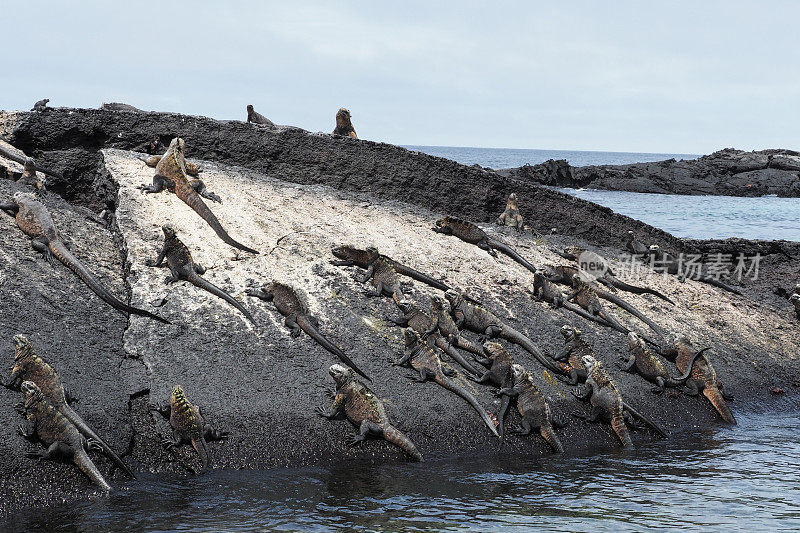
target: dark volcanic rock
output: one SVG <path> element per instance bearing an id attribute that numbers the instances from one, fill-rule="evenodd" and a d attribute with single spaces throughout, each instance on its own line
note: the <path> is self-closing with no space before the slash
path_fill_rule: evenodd
<path id="1" fill-rule="evenodd" d="M 565 162 L 550 160 L 545 163 L 498 171 L 501 175 L 546 185 L 670 194 L 748 196 L 775 195 L 786 197 L 800 197 L 800 153 L 788 150 L 767 150 L 755 152 L 748 152 L 732 149 L 725 149 L 696 159 L 677 161 L 673 159 L 656 162 L 621 165 L 607 165 L 572 167 Z"/>

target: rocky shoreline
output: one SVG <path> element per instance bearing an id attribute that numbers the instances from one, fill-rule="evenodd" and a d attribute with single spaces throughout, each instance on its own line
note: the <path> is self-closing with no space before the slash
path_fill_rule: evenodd
<path id="1" fill-rule="evenodd" d="M 461 399 L 433 384 L 410 384 L 410 371 L 389 365 L 402 349 L 400 330 L 384 319 L 399 314 L 389 299 L 364 297 L 365 285 L 353 279 L 356 269 L 330 265 L 332 246 L 346 243 L 377 246 L 381 252 L 469 292 L 553 354 L 561 350 L 561 325 L 579 326 L 630 402 L 677 438 L 681 428 L 717 425 L 717 414 L 704 398 L 652 394 L 643 379 L 617 370 L 615 363 L 626 351 L 626 336 L 531 299 L 532 274 L 505 256 L 494 258 L 473 245 L 430 231 L 434 220 L 448 214 L 478 222 L 491 237 L 508 243 L 537 266 L 566 264 L 556 252 L 577 244 L 600 252 L 626 277 L 619 261 L 628 231 L 674 252 L 762 254 L 760 280 L 744 280 L 740 297 L 703 284 L 655 274 L 629 282 L 646 283 L 673 298 L 675 307 L 650 296 L 624 294 L 626 299 L 667 330 L 691 335 L 698 345 L 713 345 L 713 364 L 737 399 L 733 407 L 737 415 L 771 406 L 770 388 L 781 387 L 789 393 L 782 405 L 798 406 L 797 325 L 788 302 L 773 292 L 776 287 L 794 287 L 800 243 L 753 241 L 687 241 L 596 205 L 508 176 L 413 152 L 392 145 L 276 127 L 169 114 L 57 108 L 43 113 L 0 112 L 0 137 L 64 176 L 49 181 L 43 200 L 74 252 L 122 300 L 161 313 L 173 322 L 164 326 L 140 317 L 129 318 L 107 307 L 62 265 L 44 263 L 10 217 L 0 216 L 0 336 L 8 370 L 12 362 L 11 336 L 24 332 L 80 399 L 75 408 L 135 471 L 184 473 L 197 459 L 187 446 L 172 454 L 159 445 L 169 426 L 148 409 L 165 401 L 173 384 L 180 383 L 209 420 L 232 435 L 227 441 L 209 445 L 215 468 L 249 469 L 359 462 L 405 461 L 401 451 L 378 439 L 354 449 L 347 446 L 350 424 L 320 419 L 314 408 L 329 403 L 327 367 L 337 360 L 308 337 L 291 338 L 273 306 L 243 294 L 252 283 L 278 279 L 300 288 L 326 334 L 373 377 L 372 389 L 386 402 L 389 414 L 428 459 L 495 453 L 496 441 Z M 24 455 L 33 446 L 17 435 L 19 393 L 0 387 L 0 451 L 6 459 L 0 467 L 0 517 L 15 509 L 83 498 L 94 492 L 85 477 L 70 464 L 32 461 Z M 225 200 L 212 208 L 230 231 L 262 251 L 258 257 L 240 253 L 220 242 L 194 213 L 172 194 L 143 195 L 136 186 L 151 181 L 154 170 L 144 165 L 142 152 L 154 135 L 185 138 L 188 156 L 202 167 L 205 184 Z M 197 260 L 209 269 L 205 277 L 226 290 L 250 310 L 261 327 L 254 328 L 226 304 L 184 283 L 165 286 L 163 271 L 145 266 L 161 245 L 160 223 L 173 223 Z M 567 453 L 619 446 L 608 426 L 574 421 L 559 434 Z M 509 192 L 519 195 L 522 215 L 541 234 L 519 233 L 489 223 L 502 212 Z M 582 406 L 562 383 L 538 380 L 554 412 L 563 419 Z M 508 439 L 507 452 L 534 456 L 551 453 L 541 437 Z M 438 291 L 404 279 L 409 295 L 422 306 Z M 463 382 L 490 411 L 497 406 L 490 388 Z M 2 203 L 23 186 L 0 178 Z M 513 354 L 531 370 L 542 371 L 527 353 L 513 347 Z M 96 462 L 105 475 L 111 472 L 111 463 L 100 455 Z M 633 330 L 642 327 L 632 316 L 617 313 Z M 108 477 L 112 485 L 132 483 L 117 473 Z M 639 430 L 635 442 L 655 437 Z"/>
<path id="2" fill-rule="evenodd" d="M 691 160 L 670 160 L 622 165 L 598 165 L 578 167 L 572 166 L 565 160 L 549 160 L 543 163 L 508 169 L 498 170 L 499 174 L 507 177 L 549 186 L 666 194 L 698 195 L 719 195 L 749 197 L 772 195 L 783 197 L 800 197 L 800 153 L 791 150 L 775 149 L 749 152 L 728 148 Z"/>

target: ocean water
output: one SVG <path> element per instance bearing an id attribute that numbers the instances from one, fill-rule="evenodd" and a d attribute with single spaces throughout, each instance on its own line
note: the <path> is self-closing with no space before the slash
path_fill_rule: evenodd
<path id="1" fill-rule="evenodd" d="M 552 456 L 539 460 L 490 454 L 484 457 L 416 464 L 396 463 L 370 468 L 345 463 L 334 469 L 309 468 L 266 471 L 217 471 L 195 478 L 143 477 L 106 497 L 62 507 L 18 513 L 1 528 L 11 531 L 184 531 L 200 532 L 291 531 L 430 531 L 523 532 L 535 528 L 547 531 L 638 531 L 646 528 L 698 531 L 796 531 L 800 529 L 800 421 L 797 416 L 737 413 L 738 427 L 713 427 L 693 433 L 686 432 L 630 450 L 579 456 Z"/>
<path id="2" fill-rule="evenodd" d="M 527 163 L 536 164 L 552 159 L 566 159 L 572 166 L 582 166 L 606 164 L 627 164 L 631 163 L 659 161 L 671 158 L 679 159 L 694 159 L 700 156 L 696 154 L 676 154 L 590 151 L 523 149 L 489 148 L 434 146 L 413 146 L 409 145 L 405 148 L 452 160 L 467 165 L 477 164 L 488 168 L 499 169 L 518 167 Z"/>
<path id="3" fill-rule="evenodd" d="M 652 225 L 679 237 L 703 239 L 722 239 L 732 237 L 752 239 L 780 239 L 800 241 L 800 199 L 771 197 L 749 198 L 722 196 L 703 196 L 671 195 L 563 188 L 559 190 L 610 208 L 615 211 Z M 622 164 L 670 159 L 692 159 L 698 156 L 687 154 L 672 154 L 568 151 L 414 146 L 408 148 L 454 160 L 466 164 L 477 164 L 491 168 L 510 168 L 528 163 L 535 164 L 550 159 L 566 159 L 575 166 L 606 164 Z"/>

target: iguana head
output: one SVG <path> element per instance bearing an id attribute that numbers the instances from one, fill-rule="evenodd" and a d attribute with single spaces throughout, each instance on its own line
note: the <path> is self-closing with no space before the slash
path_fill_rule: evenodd
<path id="1" fill-rule="evenodd" d="M 515 384 L 519 382 L 523 379 L 526 372 L 523 366 L 515 363 L 511 367 L 512 377 Z"/>
<path id="2" fill-rule="evenodd" d="M 404 343 L 405 347 L 410 347 L 416 344 L 421 342 L 421 338 L 419 334 L 411 328 L 403 328 L 403 335 Z"/>
<path id="3" fill-rule="evenodd" d="M 494 359 L 503 352 L 503 346 L 499 343 L 491 341 L 487 341 L 482 345 L 484 353 L 491 359 Z"/>
<path id="4" fill-rule="evenodd" d="M 262 291 L 268 294 L 270 294 L 274 293 L 277 288 L 281 285 L 277 280 L 273 280 L 268 283 L 262 287 Z"/>
<path id="5" fill-rule="evenodd" d="M 177 234 L 176 230 L 173 225 L 168 224 L 164 224 L 166 225 L 162 225 L 162 230 L 166 239 L 170 239 L 175 238 Z"/>
<path id="6" fill-rule="evenodd" d="M 20 191 L 17 191 L 12 197 L 12 201 L 18 206 L 23 206 L 27 202 L 31 202 L 36 201 L 34 194 Z"/>
<path id="7" fill-rule="evenodd" d="M 627 336 L 629 351 L 632 351 L 636 349 L 640 346 L 641 340 L 638 335 L 634 332 L 629 332 Z"/>
<path id="8" fill-rule="evenodd" d="M 409 299 L 403 298 L 397 302 L 397 305 L 401 311 L 405 314 L 410 312 L 411 311 L 413 306 L 413 302 Z"/>
<path id="9" fill-rule="evenodd" d="M 22 382 L 21 386 L 21 390 L 25 395 L 25 402 L 24 404 L 27 409 L 36 403 L 43 401 L 44 397 L 40 389 L 34 382 L 26 380 Z"/>
<path id="10" fill-rule="evenodd" d="M 594 368 L 600 366 L 600 363 L 591 355 L 585 355 L 580 359 L 586 368 L 588 373 L 591 373 Z"/>
<path id="11" fill-rule="evenodd" d="M 791 295 L 789 300 L 796 308 L 800 308 L 800 296 L 799 292 Z"/>
<path id="12" fill-rule="evenodd" d="M 250 113 L 254 112 L 254 108 L 253 105 L 247 105 L 247 109 L 248 113 Z"/>
<path id="13" fill-rule="evenodd" d="M 449 303 L 452 309 L 454 309 L 460 304 L 464 297 L 457 291 L 453 289 L 448 289 L 445 293 L 445 298 Z"/>
<path id="14" fill-rule="evenodd" d="M 796 294 L 800 294 L 800 283 L 799 283 L 795 285 L 794 292 Z"/>
<path id="15" fill-rule="evenodd" d="M 573 274 L 572 279 L 572 287 L 577 288 L 581 286 L 583 282 L 581 279 L 579 274 Z"/>
<path id="16" fill-rule="evenodd" d="M 349 368 L 343 365 L 339 364 L 334 364 L 329 367 L 329 373 L 336 383 L 338 388 L 353 380 L 354 379 L 354 375 L 353 371 Z"/>
<path id="17" fill-rule="evenodd" d="M 560 331 L 562 335 L 567 342 L 576 338 L 580 337 L 581 333 L 579 329 L 573 327 L 567 324 L 562 326 Z"/>
<path id="18" fill-rule="evenodd" d="M 361 265 L 367 265 L 376 259 L 379 254 L 377 248 L 373 247 L 368 247 L 365 251 L 349 245 L 344 245 L 333 248 L 332 252 L 335 257 L 342 260 L 352 261 Z"/>
<path id="19" fill-rule="evenodd" d="M 31 356 L 33 353 L 33 347 L 29 340 L 23 335 L 18 334 L 13 337 L 13 343 L 15 347 L 15 361 L 18 361 L 27 357 Z"/>
<path id="20" fill-rule="evenodd" d="M 336 117 L 336 122 L 338 127 L 344 127 L 351 126 L 351 114 L 349 110 L 343 107 L 338 110 Z"/>
<path id="21" fill-rule="evenodd" d="M 515 193 L 511 193 L 508 198 L 507 203 L 507 208 L 516 208 L 517 206 L 517 197 Z"/>

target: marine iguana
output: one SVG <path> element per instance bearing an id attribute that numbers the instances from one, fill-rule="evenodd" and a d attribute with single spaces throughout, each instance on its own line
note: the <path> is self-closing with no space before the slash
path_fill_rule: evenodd
<path id="1" fill-rule="evenodd" d="M 251 123 L 271 126 L 275 126 L 275 124 L 264 116 L 259 113 L 255 111 L 253 105 L 247 105 L 247 122 Z"/>
<path id="2" fill-rule="evenodd" d="M 46 207 L 30 193 L 17 192 L 13 196 L 13 204 L 0 204 L 0 209 L 14 214 L 19 228 L 32 239 L 32 248 L 43 255 L 48 262 L 52 262 L 53 255 L 81 279 L 93 292 L 109 305 L 122 312 L 148 317 L 166 323 L 170 322 L 150 312 L 130 306 L 120 301 L 112 295 L 76 257 L 70 252 L 62 240 Z"/>
<path id="3" fill-rule="evenodd" d="M 170 284 L 180 280 L 184 280 L 224 300 L 241 312 L 253 325 L 257 327 L 256 322 L 246 308 L 228 293 L 201 277 L 206 270 L 201 266 L 195 263 L 188 248 L 177 236 L 175 228 L 170 225 L 163 225 L 162 230 L 164 234 L 164 244 L 155 261 L 151 260 L 146 261 L 147 266 L 154 267 L 167 266 L 172 274 L 166 279 L 166 283 Z M 163 264 L 166 258 L 166 265 Z"/>
<path id="4" fill-rule="evenodd" d="M 548 358 L 532 340 L 518 331 L 506 324 L 490 311 L 481 306 L 467 302 L 459 292 L 452 290 L 445 292 L 445 297 L 449 302 L 456 327 L 460 329 L 464 327 L 476 333 L 484 335 L 490 338 L 499 337 L 509 341 L 522 347 L 537 359 L 543 366 L 559 375 L 561 374 L 555 362 Z"/>
<path id="5" fill-rule="evenodd" d="M 536 385 L 531 375 L 520 364 L 513 364 L 510 369 L 511 377 L 511 386 L 502 388 L 496 393 L 506 398 L 516 398 L 518 411 L 523 418 L 519 428 L 511 430 L 511 433 L 523 436 L 529 434 L 537 428 L 542 436 L 552 449 L 554 453 L 563 453 L 563 446 L 555 432 L 555 427 L 565 427 L 563 423 L 553 418 L 549 405 L 541 391 Z"/>
<path id="6" fill-rule="evenodd" d="M 589 400 L 592 407 L 590 414 L 586 415 L 575 411 L 572 415 L 590 422 L 594 422 L 601 418 L 610 417 L 611 426 L 624 447 L 633 448 L 633 443 L 623 415 L 623 402 L 622 397 L 617 387 L 599 361 L 590 355 L 583 355 L 582 361 L 587 371 L 587 377 L 585 385 L 585 393 L 576 393 L 573 389 L 572 394 L 580 400 Z"/>
<path id="7" fill-rule="evenodd" d="M 506 244 L 491 238 L 479 227 L 469 222 L 449 216 L 440 219 L 436 221 L 433 231 L 446 235 L 453 235 L 468 243 L 473 244 L 486 251 L 495 258 L 497 254 L 494 249 L 499 250 L 530 271 L 535 273 L 537 268 L 520 256 L 515 250 Z"/>
<path id="8" fill-rule="evenodd" d="M 351 446 L 361 445 L 370 435 L 384 439 L 398 447 L 408 454 L 414 461 L 423 462 L 423 457 L 411 440 L 393 425 L 389 419 L 382 401 L 365 385 L 356 378 L 351 369 L 338 364 L 329 366 L 329 373 L 336 383 L 336 391 L 333 403 L 328 411 L 320 407 L 316 410 L 319 415 L 327 419 L 331 420 L 344 416 L 359 430 L 359 434 L 354 436 L 350 442 Z"/>
<path id="9" fill-rule="evenodd" d="M 662 252 L 657 244 L 649 246 L 649 264 L 651 268 L 656 268 L 663 269 L 670 274 L 677 275 L 681 281 L 685 281 L 685 274 L 682 262 L 668 253 Z M 738 295 L 742 295 L 741 291 L 725 283 L 720 280 L 706 275 L 699 271 L 695 276 L 690 279 L 708 284 Z"/>
<path id="10" fill-rule="evenodd" d="M 444 368 L 439 357 L 434 348 L 427 344 L 417 332 L 410 328 L 405 328 L 403 331 L 405 352 L 402 358 L 392 365 L 399 366 L 407 365 L 419 372 L 419 378 L 414 381 L 423 382 L 432 379 L 441 386 L 459 396 L 469 403 L 476 411 L 495 436 L 501 437 L 485 409 L 481 407 L 476 398 L 465 389 L 450 378 L 458 374 L 453 370 Z"/>
<path id="11" fill-rule="evenodd" d="M 448 354 L 453 359 L 459 363 L 464 369 L 473 374 L 477 375 L 481 373 L 459 353 L 446 338 L 439 334 L 438 319 L 432 317 L 423 311 L 409 300 L 404 299 L 396 304 L 404 314 L 399 320 L 388 316 L 384 318 L 390 322 L 401 327 L 409 327 L 418 332 L 423 339 L 432 338 L 437 347 Z"/>
<path id="12" fill-rule="evenodd" d="M 55 407 L 47 400 L 37 385 L 31 381 L 23 381 L 20 388 L 25 395 L 24 405 L 26 420 L 25 426 L 18 426 L 18 431 L 20 435 L 30 440 L 37 438 L 48 448 L 44 451 L 29 452 L 27 456 L 53 460 L 59 458 L 70 459 L 94 483 L 104 491 L 109 492 L 112 488 L 105 480 L 100 472 L 88 456 L 87 452 L 99 448 L 95 441 L 86 439 L 68 419 Z"/>
<path id="13" fill-rule="evenodd" d="M 451 309 L 448 301 L 438 295 L 431 296 L 431 312 L 434 319 L 441 334 L 447 339 L 448 343 L 467 351 L 480 357 L 484 357 L 485 353 L 482 347 L 477 345 L 462 335 L 451 315 Z M 464 295 L 464 299 L 468 299 L 468 297 Z"/>
<path id="14" fill-rule="evenodd" d="M 158 193 L 166 189 L 172 192 L 204 219 L 220 238 L 231 246 L 258 255 L 257 251 L 238 242 L 231 237 L 222 226 L 218 219 L 203 201 L 201 197 L 221 203 L 221 199 L 216 195 L 206 191 L 205 183 L 198 179 L 189 180 L 185 155 L 185 141 L 181 138 L 177 137 L 172 140 L 166 153 L 158 160 L 152 185 L 142 185 L 138 187 L 145 193 Z"/>
<path id="15" fill-rule="evenodd" d="M 489 370 L 485 371 L 475 382 L 480 384 L 490 384 L 495 386 L 502 390 L 513 386 L 513 381 L 511 369 L 515 362 L 511 353 L 504 349 L 500 343 L 494 342 L 484 342 L 483 348 L 487 357 L 483 359 L 479 359 L 478 362 L 486 366 L 490 366 Z M 502 437 L 504 434 L 504 420 L 511 396 L 506 395 L 502 397 L 501 406 L 497 414 L 498 428 L 498 432 Z"/>
<path id="16" fill-rule="evenodd" d="M 114 463 L 130 477 L 135 480 L 136 476 L 104 440 L 100 438 L 68 404 L 69 397 L 58 374 L 52 366 L 42 358 L 36 354 L 32 345 L 24 335 L 16 335 L 12 338 L 15 349 L 15 360 L 9 379 L 2 385 L 8 388 L 14 388 L 23 381 L 29 381 L 34 383 L 49 402 L 54 407 L 76 427 L 78 431 L 96 443 L 105 454 L 112 459 Z"/>
<path id="17" fill-rule="evenodd" d="M 601 289 L 592 287 L 587 283 L 581 279 L 580 275 L 576 274 L 572 278 L 572 284 L 574 292 L 568 297 L 568 300 L 575 300 L 580 306 L 591 314 L 600 316 L 612 325 L 613 328 L 624 333 L 628 333 L 629 329 L 623 326 L 600 305 L 599 296 L 617 305 L 641 320 L 660 336 L 664 336 L 664 330 L 625 301 Z M 648 339 L 648 342 L 655 343 Z"/>
<path id="18" fill-rule="evenodd" d="M 131 112 L 138 113 L 144 113 L 144 111 L 133 106 L 128 104 L 116 102 L 109 103 L 102 103 L 99 108 L 100 110 L 115 111 Z"/>
<path id="19" fill-rule="evenodd" d="M 180 385 L 175 385 L 172 390 L 169 405 L 158 407 L 151 405 L 150 409 L 169 419 L 169 423 L 172 429 L 172 439 L 163 439 L 162 444 L 166 451 L 184 444 L 191 444 L 200 457 L 202 465 L 201 473 L 206 471 L 210 465 L 207 442 L 226 440 L 229 436 L 228 432 L 219 431 L 205 421 L 198 406 L 191 404 L 186 397 L 184 390 Z"/>
<path id="20" fill-rule="evenodd" d="M 674 361 L 678 369 L 683 372 L 690 372 L 689 378 L 686 382 L 687 394 L 695 396 L 701 391 L 705 397 L 709 400 L 724 421 L 731 424 L 738 424 L 726 401 L 734 400 L 732 396 L 723 392 L 723 385 L 718 378 L 716 372 L 704 350 L 698 353 L 688 338 L 682 336 L 674 343 L 672 347 L 664 352 L 665 357 Z M 689 366 L 693 360 L 693 366 Z"/>
<path id="21" fill-rule="evenodd" d="M 544 301 L 550 303 L 554 309 L 562 307 L 571 311 L 586 319 L 607 327 L 611 327 L 611 324 L 604 319 L 598 316 L 590 314 L 581 308 L 566 301 L 563 294 L 557 286 L 541 273 L 538 272 L 534 274 L 534 286 L 533 299 L 537 301 Z"/>
<path id="22" fill-rule="evenodd" d="M 46 98 L 36 102 L 31 110 L 31 111 L 38 112 L 43 112 L 47 110 L 48 110 L 47 105 L 48 104 L 50 100 Z"/>
<path id="23" fill-rule="evenodd" d="M 368 265 L 364 274 L 357 277 L 357 281 L 364 283 L 371 279 L 374 287 L 374 291 L 368 291 L 367 295 L 373 297 L 379 297 L 385 294 L 390 295 L 396 304 L 404 298 L 403 289 L 396 271 L 392 262 L 386 261 L 379 256 Z"/>
<path id="24" fill-rule="evenodd" d="M 676 388 L 684 385 L 691 373 L 692 367 L 696 358 L 704 352 L 707 348 L 694 354 L 688 365 L 688 369 L 683 375 L 676 377 L 670 375 L 665 364 L 647 348 L 644 341 L 634 332 L 628 333 L 629 358 L 623 358 L 626 364 L 621 370 L 628 371 L 634 371 L 648 381 L 656 384 L 650 391 L 654 393 L 663 393 L 666 387 Z"/>
<path id="25" fill-rule="evenodd" d="M 617 278 L 614 272 L 603 257 L 595 252 L 577 247 L 565 248 L 564 252 L 555 252 L 563 258 L 579 263 L 580 269 L 566 266 L 561 266 L 554 269 L 554 278 L 564 279 L 569 281 L 573 274 L 577 273 L 585 267 L 581 262 L 587 260 L 602 264 L 603 275 L 599 276 L 594 272 L 596 281 L 606 286 L 613 291 L 620 290 L 636 294 L 650 294 L 670 303 L 674 305 L 672 300 L 660 292 L 649 287 L 642 287 L 629 284 Z M 597 271 L 602 270 L 598 266 Z"/>
<path id="26" fill-rule="evenodd" d="M 60 173 L 51 169 L 43 167 L 37 164 L 35 160 L 20 153 L 15 152 L 9 149 L 7 146 L 12 146 L 0 141 L 0 156 L 16 162 L 23 165 L 24 173 L 30 173 L 29 167 L 32 165 L 34 170 L 54 177 L 62 181 L 64 176 Z"/>
<path id="27" fill-rule="evenodd" d="M 351 114 L 349 110 L 345 108 L 340 108 L 336 115 L 336 126 L 332 133 L 332 134 L 350 137 L 356 139 L 358 138 L 351 121 Z"/>
<path id="28" fill-rule="evenodd" d="M 27 158 L 23 166 L 23 172 L 17 181 L 21 182 L 26 185 L 34 187 L 37 190 L 41 192 L 46 192 L 46 176 L 40 176 L 37 174 L 35 162 L 32 158 Z"/>
<path id="29" fill-rule="evenodd" d="M 500 216 L 496 222 L 500 225 L 515 227 L 520 233 L 523 229 L 523 218 L 519 211 L 517 197 L 515 193 L 511 193 L 508 197 L 506 209 Z"/>
<path id="30" fill-rule="evenodd" d="M 625 246 L 628 251 L 635 256 L 643 257 L 649 254 L 650 249 L 647 245 L 635 238 L 635 233 L 631 230 L 627 232 L 628 236 L 625 245 Z"/>
<path id="31" fill-rule="evenodd" d="M 582 361 L 583 356 L 588 355 L 594 357 L 594 353 L 592 349 L 581 337 L 581 331 L 565 323 L 560 331 L 564 338 L 565 344 L 561 352 L 553 357 L 558 361 L 565 362 L 562 367 L 564 374 L 570 378 L 569 384 L 574 385 L 585 382 L 587 378 L 587 371 Z"/>
<path id="32" fill-rule="evenodd" d="M 309 314 L 308 309 L 293 288 L 276 281 L 272 281 L 260 289 L 247 289 L 246 293 L 251 296 L 256 297 L 268 302 L 272 302 L 280 314 L 285 317 L 284 325 L 290 330 L 290 334 L 294 339 L 304 331 L 323 348 L 335 355 L 343 362 L 364 378 L 371 381 L 369 377 L 355 365 L 351 359 L 339 348 L 322 335 L 318 330 L 319 324 L 317 319 Z"/>
<path id="33" fill-rule="evenodd" d="M 357 266 L 366 270 L 375 260 L 379 258 L 392 267 L 397 274 L 406 276 L 440 290 L 445 291 L 451 288 L 444 283 L 378 252 L 377 248 L 373 247 L 369 247 L 364 250 L 359 249 L 352 246 L 344 245 L 333 248 L 332 253 L 338 260 L 330 262 L 335 266 Z"/>

